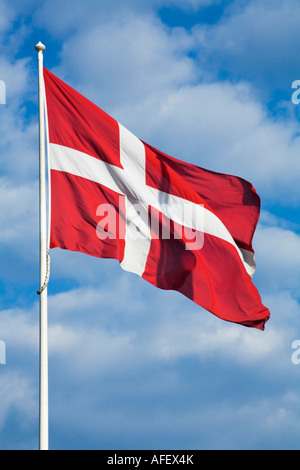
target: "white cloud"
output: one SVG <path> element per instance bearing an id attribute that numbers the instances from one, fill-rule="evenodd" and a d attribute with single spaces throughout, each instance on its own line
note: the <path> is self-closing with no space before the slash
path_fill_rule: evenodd
<path id="1" fill-rule="evenodd" d="M 300 236 L 293 231 L 275 226 L 267 227 L 259 224 L 255 236 L 255 247 L 256 257 L 259 261 L 259 268 L 260 284 L 266 292 L 278 292 L 288 290 L 292 292 L 296 296 L 300 296 L 299 284 L 300 270 Z"/>
<path id="2" fill-rule="evenodd" d="M 299 399 L 293 399 L 291 394 L 277 392 L 275 396 L 273 394 L 266 398 L 260 396 L 258 390 L 256 397 L 242 404 L 238 402 L 232 403 L 226 400 L 221 401 L 213 406 L 208 406 L 206 410 L 201 410 L 199 418 L 200 422 L 206 422 L 210 423 L 207 430 L 214 438 L 209 438 L 210 448 L 215 449 L 233 449 L 237 450 L 258 449 L 268 450 L 273 445 L 276 449 L 291 448 L 295 445 L 293 435 L 297 434 L 297 428 Z M 289 442 L 282 443 L 282 433 L 289 434 Z M 229 422 L 233 425 L 230 433 L 227 432 Z M 245 423 L 247 423 L 247 431 L 245 434 Z M 215 433 L 215 429 L 220 430 Z"/>
<path id="3" fill-rule="evenodd" d="M 0 222 L 2 229 L 0 235 L 0 242 L 15 249 L 22 244 L 22 251 L 27 244 L 28 248 L 32 242 L 33 234 L 33 227 L 37 227 L 38 197 L 38 183 L 29 185 L 14 185 L 7 179 L 0 179 Z"/>
<path id="4" fill-rule="evenodd" d="M 16 417 L 16 412 L 18 413 L 20 421 L 28 424 L 28 423 L 37 418 L 36 395 L 35 390 L 25 374 L 18 374 L 15 372 L 1 373 L 0 380 L 0 431 L 5 430 L 6 421 L 9 414 L 13 409 Z M 20 423 L 20 429 L 26 425 Z"/>
<path id="5" fill-rule="evenodd" d="M 138 370 L 145 364 L 155 364 L 174 363 L 185 358 L 192 358 L 202 361 L 224 361 L 252 368 L 263 369 L 275 360 L 277 369 L 286 367 L 286 360 L 290 364 L 290 349 L 294 332 L 293 328 L 299 313 L 299 304 L 289 293 L 264 295 L 264 301 L 271 311 L 271 318 L 264 332 L 243 327 L 222 321 L 189 301 L 178 293 L 161 291 L 150 286 L 145 282 L 137 287 L 134 276 L 130 282 L 124 283 L 117 280 L 113 285 L 95 289 L 78 289 L 49 297 L 50 327 L 50 350 L 56 359 L 76 366 L 68 365 L 69 373 L 94 375 L 96 370 L 116 370 L 121 367 L 125 370 Z M 151 304 L 142 301 L 150 295 L 152 299 Z M 282 313 L 282 305 L 285 305 L 286 311 Z M 118 297 L 114 294 L 118 290 Z"/>
<path id="6" fill-rule="evenodd" d="M 11 356 L 25 357 L 32 353 L 37 354 L 39 345 L 38 344 L 39 339 L 38 336 L 38 309 L 36 304 L 32 309 L 27 309 L 13 308 L 0 311 L 0 339 L 5 342 L 6 345 L 8 360 L 10 355 Z"/>
<path id="7" fill-rule="evenodd" d="M 191 37 L 181 29 L 169 30 L 161 22 L 151 15 L 140 16 L 131 14 L 127 14 L 125 18 L 119 18 L 89 29 L 80 30 L 65 42 L 61 55 L 62 63 L 57 72 L 66 76 L 79 86 L 83 93 L 99 103 L 103 107 L 107 106 L 111 109 L 125 103 L 136 103 L 154 95 L 158 90 L 160 97 L 170 89 L 195 80 L 196 72 L 192 60 L 186 56 L 186 52 L 191 46 Z"/>
<path id="8" fill-rule="evenodd" d="M 32 77 L 30 73 L 29 59 L 22 59 L 11 62 L 3 56 L 0 56 L 1 80 L 4 80 L 6 85 L 6 105 L 0 105 L 0 131 L 1 139 L 0 143 L 1 157 L 0 167 L 2 177 L 5 175 L 11 185 L 16 187 L 22 179 L 22 184 L 29 181 L 31 182 L 38 177 L 38 123 L 37 119 L 32 120 L 26 118 L 26 112 L 25 103 L 31 101 L 36 94 L 37 90 L 32 87 Z M 33 83 L 37 84 L 37 80 Z"/>
<path id="9" fill-rule="evenodd" d="M 231 76 L 238 78 L 242 76 L 251 80 L 261 87 L 262 95 L 269 96 L 269 92 L 277 87 L 290 88 L 292 81 L 298 78 L 298 66 L 295 57 L 296 51 L 293 46 L 299 42 L 299 29 L 300 9 L 298 0 L 254 0 L 256 1 L 233 2 L 227 9 L 226 13 L 218 23 L 212 26 L 204 26 L 200 25 L 193 30 L 199 41 L 199 59 L 201 63 L 208 58 L 207 65 L 212 66 L 216 73 L 221 69 L 227 70 Z"/>
<path id="10" fill-rule="evenodd" d="M 210 318 L 211 313 L 199 310 L 199 312 L 190 312 L 182 314 L 175 313 L 164 316 L 159 326 L 155 331 L 152 343 L 149 348 L 161 359 L 175 361 L 183 357 L 196 357 L 201 360 L 207 360 L 212 359 L 216 361 L 228 359 L 231 363 L 242 364 L 246 366 L 256 364 L 258 360 L 268 361 L 274 354 L 277 349 L 281 349 L 282 345 L 282 337 L 275 329 L 265 332 L 260 332 L 243 328 L 232 324 L 228 324 L 219 319 Z"/>
<path id="11" fill-rule="evenodd" d="M 183 11 L 196 11 L 202 8 L 212 5 L 220 4 L 222 0 L 130 0 L 130 2 L 125 2 L 122 0 L 115 0 L 108 2 L 105 0 L 86 0 L 84 3 L 79 0 L 65 0 L 62 2 L 59 0 L 53 0 L 50 2 L 44 0 L 33 14 L 34 20 L 37 25 L 42 25 L 57 35 L 74 33 L 74 32 L 97 25 L 101 27 L 115 18 L 126 20 L 131 13 L 135 13 L 140 14 L 144 17 L 152 14 L 156 14 L 159 9 L 163 7 L 177 8 Z M 135 39 L 135 33 L 132 29 L 132 38 Z M 60 15 L 57 15 L 57 11 L 60 11 Z"/>
<path id="12" fill-rule="evenodd" d="M 38 330 L 38 309 L 34 308 L 28 310 L 17 308 L 13 308 L 0 311 L 0 339 L 5 343 L 6 353 L 6 365 L 1 365 L 0 384 L 0 432 L 7 433 L 7 422 L 10 416 L 13 412 L 14 418 L 19 422 L 18 429 L 18 433 L 30 426 L 38 419 L 38 407 L 37 398 L 38 394 L 35 372 L 29 367 L 33 359 L 38 365 L 38 343 L 39 339 Z M 12 439 L 11 446 L 16 445 Z"/>
<path id="13" fill-rule="evenodd" d="M 14 17 L 14 12 L 12 6 L 9 2 L 3 1 L 0 4 L 0 35 L 2 35 L 7 32 L 11 25 L 12 21 Z"/>
<path id="14" fill-rule="evenodd" d="M 278 228 L 291 230 L 299 233 L 300 225 L 298 220 L 292 221 L 285 218 L 276 216 L 267 211 L 263 209 L 262 209 L 260 213 L 260 217 L 259 221 L 261 225 L 268 227 L 278 227 Z"/>
<path id="15" fill-rule="evenodd" d="M 38 287 L 38 254 L 39 250 L 38 245 L 38 200 L 39 196 L 38 183 L 24 184 L 13 183 L 10 178 L 0 178 L 0 223 L 2 228 L 0 235 L 0 251 L 1 255 L 0 276 L 1 281 L 8 285 L 13 282 L 15 291 L 19 296 L 19 291 L 23 289 L 25 285 L 32 285 L 35 278 L 36 290 Z"/>
<path id="16" fill-rule="evenodd" d="M 130 12 L 140 12 L 144 15 L 151 14 L 152 10 L 161 4 L 161 0 L 131 0 L 129 3 L 122 0 L 114 0 L 110 2 L 103 0 L 86 0 L 84 3 L 79 0 L 65 0 L 62 2 L 59 0 L 52 0 L 51 2 L 45 1 L 42 2 L 39 9 L 34 13 L 34 20 L 37 24 L 42 25 L 53 32 L 57 35 L 73 33 L 82 30 L 87 29 L 96 25 L 100 28 L 115 18 L 126 19 Z M 57 15 L 57 11 L 60 11 L 60 15 Z M 132 33 L 134 39 L 134 30 Z"/>
<path id="17" fill-rule="evenodd" d="M 29 64 L 29 59 L 21 59 L 11 62 L 8 58 L 3 55 L 0 55 L 0 62 L 1 78 L 6 84 L 6 90 L 7 94 L 6 99 L 6 106 L 2 106 L 1 111 L 3 113 L 7 111 L 15 110 L 16 104 L 19 105 L 23 103 L 26 100 L 24 99 L 29 98 L 28 92 L 32 94 L 30 83 Z M 14 108 L 11 106 L 14 105 Z"/>

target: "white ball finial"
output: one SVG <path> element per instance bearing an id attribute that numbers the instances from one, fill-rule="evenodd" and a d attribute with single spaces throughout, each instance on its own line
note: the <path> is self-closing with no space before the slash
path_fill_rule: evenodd
<path id="1" fill-rule="evenodd" d="M 35 50 L 39 52 L 41 51 L 41 52 L 45 51 L 46 47 L 40 42 L 35 46 Z"/>

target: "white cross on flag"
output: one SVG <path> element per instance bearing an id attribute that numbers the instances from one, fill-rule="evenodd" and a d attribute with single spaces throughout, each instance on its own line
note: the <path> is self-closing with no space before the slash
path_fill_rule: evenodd
<path id="1" fill-rule="evenodd" d="M 255 269 L 252 240 L 260 213 L 260 200 L 251 184 L 239 177 L 212 172 L 170 157 L 140 140 L 110 116 L 50 72 L 44 68 L 44 75 L 49 142 L 49 154 L 51 198 L 50 248 L 58 247 L 69 250 L 82 252 L 96 257 L 117 259 L 125 270 L 135 273 L 159 288 L 178 291 L 205 309 L 224 320 L 263 330 L 270 315 L 251 279 Z"/>

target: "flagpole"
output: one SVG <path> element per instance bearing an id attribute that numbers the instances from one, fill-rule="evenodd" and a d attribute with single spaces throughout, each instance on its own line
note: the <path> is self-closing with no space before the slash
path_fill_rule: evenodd
<path id="1" fill-rule="evenodd" d="M 46 207 L 46 170 L 45 147 L 45 127 L 44 104 L 43 67 L 43 53 L 46 47 L 40 42 L 34 47 L 38 54 L 39 99 L 39 233 L 40 255 L 40 289 L 38 293 L 40 296 L 40 347 L 39 351 L 40 367 L 39 426 L 39 450 L 48 450 L 49 445 L 48 430 L 48 349 L 48 330 L 47 297 L 47 286 L 44 281 L 47 277 L 47 230 Z"/>

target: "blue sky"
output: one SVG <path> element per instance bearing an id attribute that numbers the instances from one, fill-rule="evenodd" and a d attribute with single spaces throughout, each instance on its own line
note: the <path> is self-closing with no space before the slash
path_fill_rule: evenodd
<path id="1" fill-rule="evenodd" d="M 141 139 L 173 156 L 215 171 L 236 174 L 252 182 L 262 200 L 261 218 L 254 239 L 257 267 L 253 280 L 272 316 L 264 332 L 244 328 L 218 319 L 175 292 L 160 291 L 136 276 L 122 271 L 117 261 L 99 259 L 60 250 L 51 250 L 51 278 L 49 286 L 49 375 L 50 449 L 299 449 L 300 435 L 299 365 L 292 363 L 292 343 L 300 337 L 300 297 L 299 278 L 300 254 L 299 185 L 300 169 L 299 106 L 292 104 L 292 81 L 300 79 L 297 44 L 300 40 L 300 6 L 297 0 L 109 0 L 51 0 L 2 0 L 0 7 L 0 79 L 6 82 L 6 104 L 0 104 L 0 222 L 0 340 L 6 344 L 6 364 L 0 365 L 0 449 L 38 449 L 38 226 L 38 145 L 37 58 L 34 46 L 40 40 L 46 45 L 44 65 L 109 113 Z"/>

